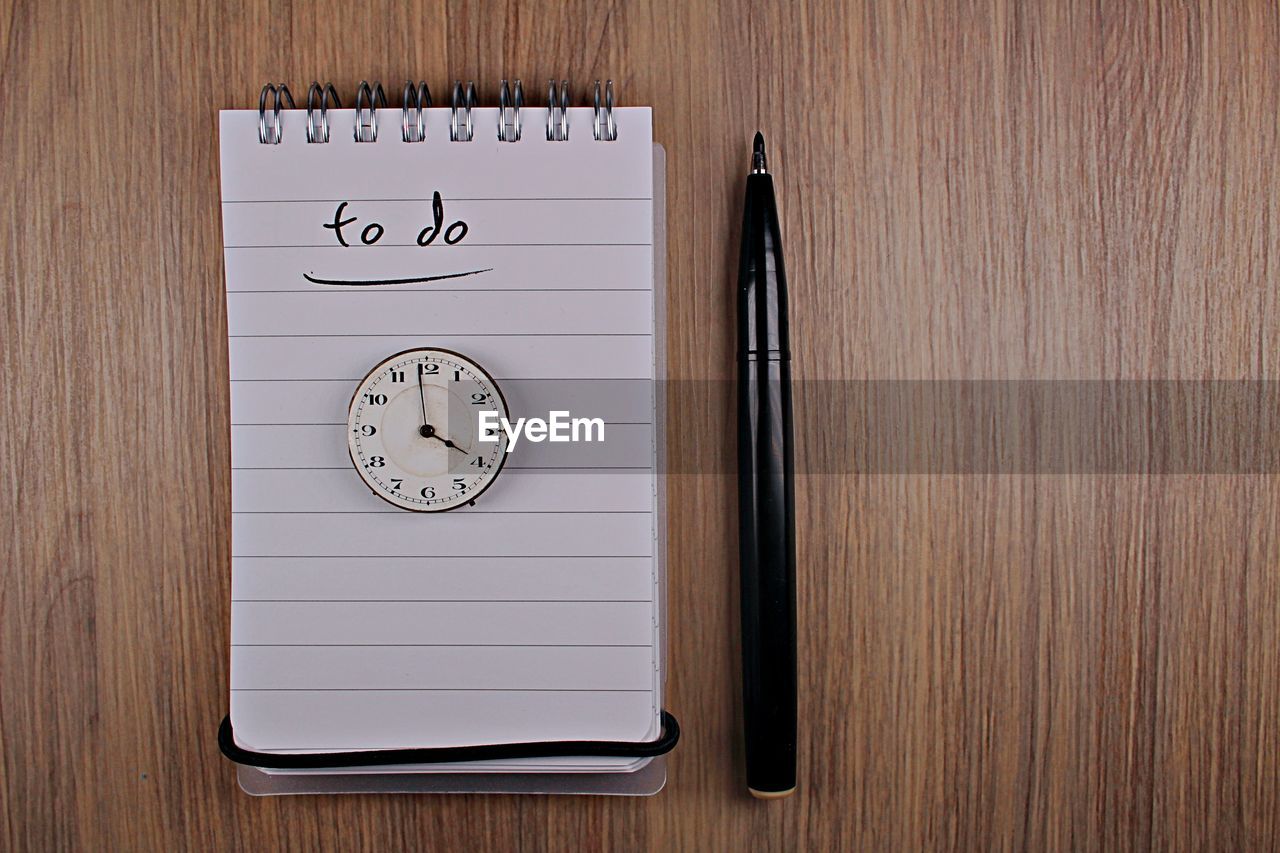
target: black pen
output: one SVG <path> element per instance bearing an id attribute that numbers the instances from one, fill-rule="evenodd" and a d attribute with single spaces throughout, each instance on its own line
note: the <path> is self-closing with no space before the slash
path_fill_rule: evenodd
<path id="1" fill-rule="evenodd" d="M 740 564 L 745 736 L 748 789 L 754 797 L 783 798 L 795 791 L 797 706 L 794 501 L 790 356 L 786 282 L 772 178 L 767 172 L 763 136 L 757 131 L 746 188 L 738 292 L 738 371 Z"/>

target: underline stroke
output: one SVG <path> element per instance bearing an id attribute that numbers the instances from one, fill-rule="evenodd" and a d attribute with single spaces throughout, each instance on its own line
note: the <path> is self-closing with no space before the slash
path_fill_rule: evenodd
<path id="1" fill-rule="evenodd" d="M 304 273 L 303 278 L 309 282 L 320 285 L 347 286 L 373 286 L 414 284 L 465 277 L 490 272 L 492 268 L 439 275 L 393 279 L 359 280 L 328 279 L 315 277 L 309 273 Z"/>

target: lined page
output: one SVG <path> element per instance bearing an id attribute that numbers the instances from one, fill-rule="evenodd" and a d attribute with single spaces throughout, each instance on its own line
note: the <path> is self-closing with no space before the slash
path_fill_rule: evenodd
<path id="1" fill-rule="evenodd" d="M 567 739 L 648 740 L 659 734 L 660 685 L 656 455 L 653 149 L 649 109 L 618 109 L 619 139 L 607 144 L 592 139 L 590 109 L 570 109 L 570 141 L 545 142 L 536 109 L 527 109 L 521 142 L 497 142 L 495 109 L 476 109 L 473 142 L 449 142 L 447 109 L 427 110 L 427 142 L 403 143 L 398 109 L 378 111 L 379 142 L 354 143 L 352 110 L 330 110 L 330 143 L 305 142 L 305 110 L 285 111 L 280 145 L 259 144 L 257 111 L 224 111 L 221 116 L 223 216 L 231 388 L 232 564 L 231 714 L 238 743 L 254 750 L 296 752 L 444 746 Z M 512 419 L 563 410 L 606 422 L 603 443 L 517 443 L 496 481 L 472 506 L 434 515 L 402 511 L 373 495 L 351 466 L 346 437 L 348 406 L 358 382 L 385 356 L 418 346 L 457 350 L 489 370 L 503 390 Z M 511 764 L 523 770 L 566 769 L 574 761 Z M 631 760 L 577 762 L 595 769 L 626 769 Z"/>

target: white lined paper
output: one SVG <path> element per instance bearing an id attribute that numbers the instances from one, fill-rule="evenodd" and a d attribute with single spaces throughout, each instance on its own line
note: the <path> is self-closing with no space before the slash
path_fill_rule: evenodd
<path id="1" fill-rule="evenodd" d="M 660 697 L 656 556 L 652 147 L 648 109 L 616 110 L 625 131 L 615 143 L 598 143 L 585 131 L 553 144 L 529 134 L 518 144 L 447 142 L 447 110 L 428 110 L 428 142 L 401 143 L 398 110 L 378 111 L 385 135 L 367 145 L 335 132 L 327 145 L 305 144 L 304 110 L 282 113 L 285 141 L 274 147 L 257 143 L 257 111 L 222 112 L 223 212 L 232 414 L 232 717 L 240 743 L 256 750 L 314 751 L 571 739 L 644 740 L 657 734 Z M 375 363 L 392 353 L 419 346 L 452 348 L 475 359 L 500 381 L 514 417 L 567 407 L 606 421 L 606 445 L 518 445 L 495 484 L 472 507 L 434 516 L 402 512 L 373 495 L 350 467 L 345 438 L 347 407 L 356 384 Z M 429 246 L 417 246 L 419 231 L 433 222 L 432 194 L 439 191 L 444 212 L 441 232 Z M 341 201 L 356 222 L 342 227 L 343 248 L 330 224 Z M 412 279 L 456 275 L 432 282 L 363 287 L 355 282 Z M 466 237 L 446 246 L 443 228 L 465 220 Z M 373 221 L 381 228 L 375 244 L 361 244 L 360 232 Z M 555 760 L 511 765 L 522 770 L 565 768 Z M 604 393 L 585 380 L 631 380 Z M 629 760 L 590 762 L 598 769 L 630 769 Z M 351 111 L 330 111 L 331 126 L 350 123 Z M 570 119 L 589 129 L 590 110 L 572 110 Z"/>
<path id="2" fill-rule="evenodd" d="M 232 648 L 232 662 L 238 673 L 238 691 L 306 689 L 309 671 L 327 668 L 330 682 L 336 689 L 369 690 L 535 690 L 539 689 L 646 692 L 651 685 L 651 660 L 646 646 L 585 647 L 441 646 L 342 647 L 296 646 L 241 646 Z M 449 673 L 449 680 L 441 682 L 440 672 Z"/>
<path id="3" fill-rule="evenodd" d="M 236 469 L 324 469 L 334 465 L 344 470 L 347 441 L 346 425 L 320 425 L 233 425 L 231 429 L 231 446 Z M 654 437 L 651 424 L 606 424 L 602 426 L 603 437 L 600 441 L 573 443 L 519 442 L 508 455 L 506 464 L 514 469 L 535 469 L 558 470 L 562 468 L 648 470 Z"/>
<path id="4" fill-rule="evenodd" d="M 337 377 L 354 382 L 360 378 L 363 365 L 373 364 L 387 352 L 399 352 L 428 344 L 461 352 L 477 346 L 476 336 L 446 334 L 429 336 L 346 336 L 341 348 L 330 347 L 324 337 L 240 337 L 229 340 L 231 381 L 236 382 L 272 379 L 296 381 L 300 379 L 325 380 Z M 554 348 L 545 347 L 542 335 L 485 335 L 480 341 L 496 367 L 491 368 L 497 379 L 649 379 L 653 364 L 652 338 L 646 334 L 624 335 L 584 335 L 560 338 Z"/>
<path id="5" fill-rule="evenodd" d="M 493 732 L 524 732 L 535 722 L 539 738 L 547 740 L 572 740 L 581 737 L 584 720 L 614 721 L 611 730 L 630 733 L 641 730 L 652 714 L 636 700 L 644 694 L 608 691 L 585 692 L 524 690 L 507 692 L 447 691 L 423 691 L 389 692 L 356 690 L 315 692 L 297 691 L 232 691 L 231 716 L 254 720 L 256 724 L 245 738 L 236 735 L 241 745 L 257 750 L 322 751 L 390 748 L 419 738 L 423 720 L 432 721 L 432 738 L 444 745 L 468 745 L 491 737 Z M 252 739 L 260 730 L 274 734 L 269 743 Z M 511 766 L 526 770 L 538 768 L 556 769 L 556 764 Z M 609 769 L 602 759 L 600 769 Z"/>
<path id="6" fill-rule="evenodd" d="M 233 425 L 286 424 L 321 424 L 345 422 L 345 411 L 356 383 L 343 379 L 327 380 L 232 380 L 231 385 L 231 415 Z M 592 406 L 588 414 L 612 423 L 645 423 L 653 418 L 652 387 L 648 381 L 630 387 L 612 382 L 604 391 L 621 389 L 622 393 L 591 393 L 592 389 L 580 382 L 558 383 L 541 387 L 535 383 L 509 382 L 501 386 L 513 416 L 529 415 L 535 411 L 544 416 L 549 406 L 566 407 L 571 411 L 579 404 Z M 345 340 L 326 341 L 325 346 L 340 349 L 346 345 Z M 470 352 L 488 352 L 482 340 L 472 345 Z"/>
<path id="7" fill-rule="evenodd" d="M 550 557 L 468 557 L 406 557 L 332 556 L 321 559 L 305 557 L 239 557 L 236 564 L 242 569 L 233 577 L 232 596 L 234 601 L 292 600 L 302 591 L 308 600 L 443 600 L 448 601 L 497 600 L 607 600 L 648 601 L 653 593 L 646 574 L 650 558 Z"/>
<path id="8" fill-rule="evenodd" d="M 651 518 L 613 513 L 542 513 L 533 517 L 516 513 L 497 518 L 497 513 L 466 512 L 462 509 L 428 516 L 408 513 L 359 513 L 309 514 L 285 513 L 237 514 L 232 515 L 233 556 L 360 556 L 369 552 L 370 542 L 376 540 L 379 554 L 387 556 L 588 556 L 611 557 L 653 556 Z M 429 532 L 422 529 L 425 519 L 432 523 Z"/>
<path id="9" fill-rule="evenodd" d="M 458 264 L 485 256 L 475 249 L 504 247 L 516 266 L 523 266 L 523 254 L 509 251 L 516 247 L 651 246 L 652 205 L 650 199 L 577 201 L 510 197 L 483 200 L 442 199 L 444 227 L 461 220 L 469 226 L 468 238 L 457 245 L 471 246 L 471 252 L 456 252 L 440 236 L 429 246 L 416 244 L 422 228 L 434 225 L 432 200 L 363 201 L 357 198 L 345 202 L 341 219 L 353 218 L 357 221 L 343 227 L 343 236 L 353 250 L 377 252 L 384 247 L 421 248 L 414 266 Z M 342 202 L 309 202 L 294 204 L 260 201 L 235 205 L 224 205 L 224 246 L 231 249 L 249 247 L 330 247 L 339 244 L 333 230 L 319 227 L 333 222 Z M 366 246 L 359 238 L 362 228 L 375 221 L 384 229 L 377 243 Z M 386 264 L 400 257 L 387 255 L 379 261 Z M 494 157 L 507 156 L 500 149 Z"/>
<path id="10" fill-rule="evenodd" d="M 485 289 L 528 290 L 530 281 L 544 282 L 540 289 L 651 290 L 651 276 L 647 269 L 652 249 L 647 245 L 620 246 L 612 245 L 477 246 L 466 242 L 451 247 L 431 246 L 440 254 L 424 256 L 443 270 L 445 261 L 459 269 L 478 269 L 495 265 L 503 269 L 520 269 L 520 276 L 485 276 L 478 281 L 401 286 L 396 291 L 458 289 L 470 291 Z M 364 273 L 368 255 L 346 251 L 333 240 L 318 247 L 264 251 L 258 247 L 224 250 L 228 282 L 236 292 L 263 287 L 273 291 L 311 291 L 315 288 L 296 274 L 299 269 L 319 268 L 338 278 L 355 278 Z M 417 246 L 390 246 L 381 242 L 375 247 L 389 270 L 418 270 L 423 262 L 423 249 Z M 608 268 L 609 275 L 598 274 Z"/>
<path id="11" fill-rule="evenodd" d="M 398 291 L 390 288 L 363 292 L 353 289 L 334 290 L 319 288 L 314 291 L 291 293 L 227 293 L 228 322 L 235 335 L 272 335 L 284 327 L 299 335 L 438 334 L 540 334 L 547 337 L 563 334 L 648 334 L 652 325 L 652 293 L 632 291 L 535 292 L 515 291 Z M 491 274 L 497 277 L 516 274 L 498 268 Z"/>
<path id="12" fill-rule="evenodd" d="M 473 514 L 500 512 L 554 513 L 559 512 L 612 512 L 647 513 L 652 511 L 652 481 L 648 471 L 551 470 L 513 469 L 502 473 L 503 488 L 487 491 L 484 502 L 469 510 Z M 349 478 L 345 467 L 329 468 L 237 468 L 232 483 L 233 513 L 240 514 L 275 512 L 307 513 L 400 512 L 371 493 L 344 488 Z"/>

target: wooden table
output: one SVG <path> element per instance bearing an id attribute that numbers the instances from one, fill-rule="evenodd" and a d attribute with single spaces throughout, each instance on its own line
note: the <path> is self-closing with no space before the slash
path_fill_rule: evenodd
<path id="1" fill-rule="evenodd" d="M 764 128 L 780 185 L 794 301 L 795 374 L 812 389 L 816 380 L 1271 379 L 1279 378 L 1280 17 L 1274 4 L 1151 2 L 586 3 L 169 3 L 0 1 L 0 177 L 5 211 L 0 298 L 0 467 L 5 487 L 0 569 L 0 838 L 11 848 L 325 848 L 1072 849 L 1274 847 L 1280 840 L 1280 550 L 1277 469 L 1150 471 L 857 466 L 841 454 L 869 449 L 844 421 L 804 424 L 799 437 L 802 774 L 798 796 L 766 805 L 745 797 L 739 736 L 732 411 L 728 394 L 695 395 L 668 436 L 685 471 L 671 480 L 671 706 L 686 727 L 663 794 L 648 800 L 472 796 L 252 799 L 240 793 L 212 737 L 227 704 L 229 580 L 228 397 L 216 134 L 217 109 L 254 106 L 262 82 L 333 79 L 348 96 L 359 79 L 479 80 L 488 103 L 500 77 L 615 79 L 624 103 L 652 104 L 669 160 L 670 376 L 714 381 L 732 376 L 731 302 L 743 167 L 751 133 Z"/>

